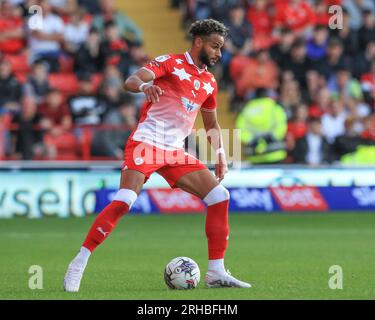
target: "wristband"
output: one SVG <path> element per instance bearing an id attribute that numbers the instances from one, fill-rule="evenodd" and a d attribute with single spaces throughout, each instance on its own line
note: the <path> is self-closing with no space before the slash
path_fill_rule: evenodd
<path id="1" fill-rule="evenodd" d="M 148 84 L 145 82 L 141 84 L 138 89 L 139 89 L 140 92 L 143 92 L 144 91 L 144 87 Z"/>
<path id="2" fill-rule="evenodd" d="M 216 150 L 216 155 L 222 154 L 225 155 L 225 151 L 223 147 L 219 148 Z"/>

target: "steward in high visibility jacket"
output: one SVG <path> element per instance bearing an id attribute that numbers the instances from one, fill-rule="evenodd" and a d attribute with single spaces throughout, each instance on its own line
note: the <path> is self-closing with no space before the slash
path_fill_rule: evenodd
<path id="1" fill-rule="evenodd" d="M 281 162 L 287 158 L 287 153 L 284 140 L 287 130 L 287 116 L 282 106 L 272 99 L 268 97 L 261 96 L 248 102 L 238 116 L 236 120 L 236 128 L 240 130 L 240 138 L 244 148 L 243 148 L 247 161 L 254 164 L 269 164 Z"/>

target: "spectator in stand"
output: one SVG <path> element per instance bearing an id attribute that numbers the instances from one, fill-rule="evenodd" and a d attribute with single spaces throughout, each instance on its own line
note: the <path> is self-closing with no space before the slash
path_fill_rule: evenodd
<path id="1" fill-rule="evenodd" d="M 59 155 L 59 150 L 69 148 L 74 149 L 76 142 L 75 137 L 70 130 L 72 129 L 72 118 L 68 107 L 66 103 L 64 103 L 62 94 L 57 90 L 51 88 L 46 97 L 46 101 L 39 108 L 39 113 L 41 116 L 40 125 L 44 132 L 44 140 L 46 148 L 46 156 L 50 159 L 54 159 Z"/>
<path id="2" fill-rule="evenodd" d="M 116 79 L 112 78 L 104 81 L 102 87 L 102 100 L 105 105 L 106 113 L 110 112 L 119 108 L 122 102 L 124 93 L 123 92 L 122 86 L 122 82 Z"/>
<path id="3" fill-rule="evenodd" d="M 31 160 L 36 157 L 41 158 L 45 152 L 45 149 L 43 143 L 43 135 L 40 126 L 39 128 L 41 117 L 37 109 L 37 104 L 35 98 L 31 96 L 24 96 L 21 101 L 21 111 L 14 116 L 12 120 L 13 125 L 17 126 L 17 130 L 13 134 L 15 139 L 14 151 L 24 160 Z"/>
<path id="4" fill-rule="evenodd" d="M 322 75 L 318 72 L 315 70 L 309 70 L 306 76 L 307 82 L 307 92 L 306 90 L 304 97 L 303 95 L 304 100 L 309 102 L 309 103 L 313 101 L 315 97 L 317 97 L 321 89 L 325 88 L 326 86 L 326 80 L 323 75 Z"/>
<path id="5" fill-rule="evenodd" d="M 347 99 L 352 98 L 358 99 L 362 100 L 363 95 L 359 81 L 352 77 L 350 70 L 347 66 L 340 66 L 336 71 L 336 72 L 332 77 L 328 83 L 328 89 L 330 90 L 331 94 L 342 99 L 346 104 Z"/>
<path id="6" fill-rule="evenodd" d="M 360 28 L 358 33 L 359 37 L 359 50 L 361 51 L 365 51 L 366 47 L 369 42 L 375 42 L 375 13 L 372 11 L 367 9 L 363 11 L 363 20 L 364 18 L 363 26 Z"/>
<path id="7" fill-rule="evenodd" d="M 130 96 L 123 96 L 119 107 L 110 111 L 104 118 L 103 124 L 111 127 L 98 130 L 94 136 L 92 144 L 92 152 L 94 156 L 108 157 L 120 160 L 123 159 L 123 152 L 125 144 L 132 131 L 135 127 L 137 123 L 136 114 L 137 110 Z"/>
<path id="8" fill-rule="evenodd" d="M 315 20 L 315 16 L 314 12 L 312 8 L 308 2 L 303 0 L 291 0 L 281 2 L 275 7 L 276 12 L 275 17 L 275 27 L 280 28 L 284 27 L 291 28 L 296 34 L 303 34 L 308 33 L 311 28 L 314 24 Z"/>
<path id="9" fill-rule="evenodd" d="M 22 86 L 15 77 L 12 72 L 11 65 L 7 60 L 2 60 L 4 61 L 0 61 L 0 111 L 1 113 L 10 111 L 15 112 L 19 111 L 19 100 L 21 96 L 22 92 Z"/>
<path id="10" fill-rule="evenodd" d="M 336 137 L 344 134 L 345 130 L 345 123 L 347 116 L 347 114 L 344 109 L 344 105 L 342 100 L 338 99 L 332 99 L 327 113 L 322 116 L 322 131 L 327 140 L 330 144 L 334 143 Z"/>
<path id="11" fill-rule="evenodd" d="M 105 25 L 107 21 L 113 21 L 116 25 L 119 31 L 120 35 L 130 41 L 143 42 L 143 37 L 141 32 L 135 23 L 126 16 L 119 12 L 114 9 L 114 0 L 100 0 L 101 14 L 95 16 L 93 22 L 93 26 L 98 30 L 104 35 Z"/>
<path id="12" fill-rule="evenodd" d="M 267 96 L 267 90 L 261 88 L 256 91 L 255 98 L 247 103 L 236 119 L 236 128 L 240 130 L 240 139 L 243 145 L 247 159 L 250 163 L 257 164 L 267 164 L 283 162 L 287 156 L 286 147 L 284 141 L 287 130 L 287 118 L 284 109 L 275 101 Z"/>
<path id="13" fill-rule="evenodd" d="M 272 15 L 270 11 L 268 0 L 255 0 L 249 7 L 247 13 L 247 18 L 252 27 L 253 33 L 253 40 L 255 48 L 268 47 L 273 41 L 272 33 L 273 25 Z"/>
<path id="14" fill-rule="evenodd" d="M 151 60 L 150 58 L 145 51 L 144 46 L 140 43 L 133 43 L 130 48 L 130 52 L 129 73 L 130 75 L 140 68 L 145 65 Z M 141 93 L 128 93 L 130 94 L 137 109 L 140 109 L 145 100 L 145 96 L 142 91 Z"/>
<path id="15" fill-rule="evenodd" d="M 78 79 L 79 81 L 79 90 L 78 94 L 73 96 L 69 98 L 68 103 L 71 114 L 75 125 L 98 125 L 101 123 L 102 117 L 105 112 L 105 107 L 100 100 L 96 94 L 93 90 L 92 77 L 88 72 L 84 74 L 80 74 Z"/>
<path id="16" fill-rule="evenodd" d="M 356 78 L 360 79 L 360 77 L 371 69 L 371 64 L 373 59 L 375 59 L 375 41 L 374 41 L 367 43 L 366 50 L 367 51 L 361 52 L 359 53 L 356 58 L 353 62 L 353 74 Z"/>
<path id="17" fill-rule="evenodd" d="M 305 44 L 303 40 L 299 39 L 292 46 L 290 59 L 286 61 L 283 65 L 283 71 L 290 71 L 293 73 L 294 77 L 299 83 L 302 90 L 306 90 L 307 86 L 306 74 L 311 68 L 311 61 L 306 55 L 306 49 Z"/>
<path id="18" fill-rule="evenodd" d="M 17 9 L 13 7 L 9 1 L 2 1 L 0 4 L 0 51 L 9 54 L 16 54 L 20 52 L 24 49 L 25 45 L 24 35 L 24 23 L 21 16 L 19 16 Z"/>
<path id="19" fill-rule="evenodd" d="M 97 73 L 102 71 L 104 66 L 104 55 L 101 49 L 100 42 L 101 44 L 100 35 L 96 29 L 92 28 L 89 32 L 88 36 L 85 42 L 81 45 L 76 54 L 74 67 L 74 71 L 78 74 L 87 72 L 90 73 Z"/>
<path id="20" fill-rule="evenodd" d="M 331 29 L 331 36 L 339 38 L 342 42 L 344 46 L 344 55 L 348 57 L 352 57 L 353 55 L 357 54 L 358 50 L 358 34 L 356 30 L 352 29 L 350 22 L 351 21 L 349 15 L 348 11 L 344 8 L 343 9 L 343 28 L 341 29 Z"/>
<path id="21" fill-rule="evenodd" d="M 83 7 L 92 15 L 99 15 L 101 12 L 100 6 L 98 0 L 78 0 L 79 5 Z"/>
<path id="22" fill-rule="evenodd" d="M 146 64 L 151 60 L 147 53 L 146 54 L 144 46 L 140 43 L 132 43 L 132 44 L 129 49 L 130 58 L 129 73 L 130 74 L 134 73 L 138 69 Z"/>
<path id="23" fill-rule="evenodd" d="M 321 122 L 319 118 L 309 118 L 308 123 L 308 131 L 306 135 L 298 140 L 295 148 L 293 154 L 294 162 L 299 163 L 313 165 L 327 164 L 332 162 L 333 158 L 332 151 L 331 147 L 322 133 L 322 127 Z"/>
<path id="24" fill-rule="evenodd" d="M 315 97 L 311 97 L 311 104 L 309 107 L 309 115 L 313 117 L 320 117 L 325 113 L 327 113 L 330 107 L 331 101 L 331 93 L 326 87 L 322 87 L 317 93 Z"/>
<path id="25" fill-rule="evenodd" d="M 49 92 L 50 88 L 48 80 L 48 68 L 45 63 L 41 62 L 35 62 L 32 66 L 32 71 L 26 82 L 24 86 L 24 91 L 25 95 L 33 95 L 36 100 L 38 104 L 44 102 L 45 96 Z"/>
<path id="26" fill-rule="evenodd" d="M 325 58 L 327 50 L 328 42 L 328 37 L 329 35 L 327 27 L 318 25 L 314 29 L 313 36 L 307 41 L 306 46 L 306 54 L 308 58 L 312 61 L 312 67 L 315 69 L 319 68 L 320 65 Z"/>
<path id="27" fill-rule="evenodd" d="M 328 27 L 331 16 L 329 13 L 329 5 L 327 1 L 325 0 L 316 0 L 313 8 L 315 15 L 315 24 L 318 26 L 323 26 L 327 28 Z"/>
<path id="28" fill-rule="evenodd" d="M 361 83 L 362 89 L 364 93 L 364 96 L 367 102 L 372 106 L 372 110 L 375 111 L 375 59 L 372 60 L 371 68 L 368 73 L 365 73 L 361 78 Z"/>
<path id="29" fill-rule="evenodd" d="M 300 103 L 301 99 L 301 91 L 300 91 L 298 82 L 294 80 L 289 80 L 291 81 L 282 81 L 280 86 L 279 103 L 284 109 L 287 115 L 287 117 L 289 120 L 292 116 L 294 112 L 294 108 Z"/>
<path id="30" fill-rule="evenodd" d="M 373 114 L 371 115 L 366 117 L 363 121 L 363 125 L 364 129 L 361 135 L 361 137 L 372 141 L 375 142 L 375 114 Z"/>
<path id="31" fill-rule="evenodd" d="M 285 62 L 289 60 L 290 58 L 290 52 L 294 43 L 296 39 L 294 34 L 291 29 L 286 28 L 282 28 L 280 32 L 280 36 L 278 42 L 271 47 L 270 52 L 271 57 L 280 68 L 283 69 L 284 67 Z"/>
<path id="32" fill-rule="evenodd" d="M 264 88 L 273 91 L 277 89 L 278 83 L 278 69 L 276 65 L 270 58 L 269 52 L 266 50 L 259 50 L 256 54 L 255 58 L 249 58 L 247 63 L 245 64 L 241 73 L 236 79 L 233 79 L 235 83 L 237 95 L 247 100 L 253 97 L 256 89 Z"/>
<path id="33" fill-rule="evenodd" d="M 288 125 L 286 139 L 286 147 L 289 152 L 293 151 L 295 147 L 297 140 L 305 136 L 307 129 L 308 109 L 306 105 L 301 103 L 293 109 L 293 113 L 291 118 L 288 122 Z"/>
<path id="34" fill-rule="evenodd" d="M 230 61 L 234 55 L 242 55 L 246 56 L 250 54 L 252 47 L 251 37 L 252 33 L 250 25 L 245 18 L 245 9 L 240 5 L 238 4 L 231 7 L 229 11 L 229 18 L 227 22 L 226 21 L 226 26 L 229 30 L 228 34 L 228 38 L 224 46 L 221 62 L 224 68 L 224 77 L 228 80 L 228 69 Z"/>
<path id="35" fill-rule="evenodd" d="M 341 68 L 350 64 L 350 60 L 343 56 L 343 46 L 341 40 L 337 38 L 331 38 L 329 41 L 326 53 L 326 58 L 320 61 L 319 65 L 315 65 L 315 70 L 324 75 L 325 79 L 329 79 L 334 72 L 339 68 Z"/>
<path id="36" fill-rule="evenodd" d="M 69 53 L 75 54 L 80 47 L 86 40 L 89 32 L 89 24 L 84 20 L 85 12 L 82 8 L 80 8 L 69 16 L 70 20 L 68 24 L 66 24 L 64 32 L 65 48 Z"/>
<path id="37" fill-rule="evenodd" d="M 345 105 L 348 117 L 350 117 L 353 123 L 353 130 L 358 134 L 360 134 L 363 130 L 363 119 L 370 115 L 371 111 L 370 107 L 365 103 L 364 103 L 362 99 L 360 99 L 350 98 L 346 100 L 346 105 Z"/>
<path id="38" fill-rule="evenodd" d="M 112 21 L 107 21 L 105 24 L 105 37 L 101 44 L 101 50 L 104 56 L 105 64 L 111 64 L 117 66 L 120 70 L 123 75 L 126 76 L 129 74 L 130 58 L 129 50 L 129 46 L 126 40 L 120 35 L 119 30 L 115 23 Z"/>
<path id="39" fill-rule="evenodd" d="M 345 132 L 341 135 L 336 137 L 333 147 L 336 155 L 336 159 L 339 160 L 346 154 L 352 153 L 356 151 L 359 146 L 370 145 L 375 145 L 375 142 L 370 139 L 364 137 L 359 135 L 355 127 L 356 120 L 352 118 L 347 118 L 345 122 Z"/>
<path id="40" fill-rule="evenodd" d="M 213 18 L 220 21 L 225 21 L 228 17 L 228 12 L 230 7 L 234 5 L 240 4 L 242 2 L 239 0 L 196 0 L 196 10 L 195 19 L 198 20 L 209 18 Z"/>
<path id="41" fill-rule="evenodd" d="M 53 11 L 60 16 L 64 21 L 66 17 L 67 17 L 74 13 L 74 12 L 78 10 L 78 5 L 77 0 L 49 0 L 49 2 L 51 6 Z"/>
<path id="42" fill-rule="evenodd" d="M 59 58 L 62 52 L 62 45 L 64 38 L 64 24 L 62 19 L 58 16 L 52 13 L 50 3 L 46 0 L 41 0 L 39 3 L 42 9 L 43 17 L 42 30 L 31 29 L 29 38 L 30 46 L 31 61 L 34 62 L 37 60 L 46 61 L 49 66 L 50 72 L 57 72 L 59 69 Z"/>
<path id="43" fill-rule="evenodd" d="M 124 80 L 124 79 L 119 69 L 115 66 L 110 64 L 111 65 L 107 65 L 104 70 L 104 74 L 103 83 L 110 82 L 120 83 L 122 84 Z"/>
<path id="44" fill-rule="evenodd" d="M 371 12 L 375 12 L 375 3 L 371 0 L 343 0 L 342 4 L 348 12 L 350 17 L 350 23 L 351 27 L 355 30 L 357 30 L 361 27 L 363 23 L 363 19 L 362 12 L 367 9 L 373 11 Z"/>

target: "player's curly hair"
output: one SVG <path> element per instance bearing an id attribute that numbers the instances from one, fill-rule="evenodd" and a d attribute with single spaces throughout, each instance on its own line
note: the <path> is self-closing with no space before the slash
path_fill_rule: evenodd
<path id="1" fill-rule="evenodd" d="M 228 35 L 228 28 L 222 23 L 216 20 L 212 19 L 203 19 L 205 20 L 200 20 L 193 22 L 189 30 L 189 34 L 192 38 L 193 40 L 195 37 L 202 36 L 209 36 L 212 34 L 216 33 L 224 37 L 225 39 Z"/>

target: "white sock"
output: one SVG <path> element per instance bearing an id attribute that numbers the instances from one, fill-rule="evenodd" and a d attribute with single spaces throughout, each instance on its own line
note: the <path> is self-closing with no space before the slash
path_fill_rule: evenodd
<path id="1" fill-rule="evenodd" d="M 90 250 L 82 246 L 80 249 L 79 253 L 77 255 L 74 259 L 74 261 L 82 266 L 86 267 L 89 258 L 91 254 Z"/>
<path id="2" fill-rule="evenodd" d="M 213 260 L 209 260 L 208 263 L 208 272 L 219 273 L 223 273 L 227 272 L 225 270 L 224 263 L 224 259 L 217 259 Z"/>

